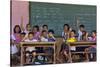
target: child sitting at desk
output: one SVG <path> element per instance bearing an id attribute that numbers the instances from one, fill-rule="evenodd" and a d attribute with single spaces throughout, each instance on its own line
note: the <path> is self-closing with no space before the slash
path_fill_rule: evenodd
<path id="1" fill-rule="evenodd" d="M 48 32 L 45 30 L 42 31 L 41 37 L 41 41 L 46 42 L 54 42 L 56 40 L 53 34 L 54 34 L 54 32 L 51 28 Z"/>
<path id="2" fill-rule="evenodd" d="M 82 37 L 83 31 L 85 31 L 85 26 L 84 25 L 80 25 L 79 27 L 78 36 L 78 41 L 79 41 L 83 40 L 81 39 Z"/>
<path id="3" fill-rule="evenodd" d="M 63 62 L 70 62 L 69 59 L 69 48 L 67 44 L 65 43 L 64 42 L 61 46 L 61 48 L 60 53 L 62 57 L 65 61 Z M 75 40 L 76 41 L 77 40 L 75 36 L 76 36 L 76 32 L 77 31 L 73 30 L 69 33 L 68 39 L 67 37 L 67 42 L 72 41 L 70 40 Z"/>
<path id="4" fill-rule="evenodd" d="M 33 27 L 32 31 L 34 35 L 34 39 L 39 40 L 40 40 L 40 32 L 39 27 L 40 26 L 37 25 L 33 26 Z"/>
<path id="5" fill-rule="evenodd" d="M 46 30 L 48 33 L 48 25 L 43 25 L 42 28 L 42 30 Z"/>
<path id="6" fill-rule="evenodd" d="M 35 47 L 27 47 L 26 50 L 26 59 L 27 63 L 32 62 L 34 61 L 36 53 L 36 51 Z M 39 40 L 34 39 L 33 40 L 34 36 L 33 32 L 29 32 L 28 35 L 28 39 L 24 40 L 26 42 L 37 42 Z"/>
<path id="7" fill-rule="evenodd" d="M 27 34 L 30 32 L 31 32 L 31 28 L 30 24 L 26 24 L 26 28 L 23 27 L 23 23 L 21 23 L 21 27 L 22 31 L 23 32 Z"/>
<path id="8" fill-rule="evenodd" d="M 19 43 L 21 40 L 20 33 L 21 35 L 21 29 L 19 25 L 15 25 L 14 30 L 13 28 L 14 33 L 11 35 L 11 39 L 15 40 L 15 43 L 18 44 L 19 44 Z"/>
<path id="9" fill-rule="evenodd" d="M 50 42 L 54 42 L 56 40 L 54 36 L 54 32 L 51 28 L 48 32 L 48 41 Z"/>
<path id="10" fill-rule="evenodd" d="M 42 31 L 41 40 L 43 42 L 54 42 L 56 40 L 54 36 L 53 37 L 54 32 L 51 28 L 48 32 L 45 30 Z M 53 48 L 49 47 L 47 48 L 45 48 L 43 49 L 45 53 L 48 53 L 46 54 L 51 53 L 52 55 L 53 52 Z M 45 57 L 46 59 L 50 61 L 52 59 L 50 57 L 52 56 L 47 56 L 49 57 Z"/>
<path id="11" fill-rule="evenodd" d="M 84 31 L 83 30 L 81 40 L 79 41 L 88 41 L 88 36 L 89 38 L 88 33 L 89 32 Z"/>
<path id="12" fill-rule="evenodd" d="M 24 41 L 26 34 L 25 32 L 22 32 L 20 36 L 21 36 L 21 41 Z"/>
<path id="13" fill-rule="evenodd" d="M 41 34 L 40 41 L 44 42 L 48 42 L 48 32 L 45 30 L 43 30 Z"/>
<path id="14" fill-rule="evenodd" d="M 70 26 L 68 24 L 64 24 L 63 29 L 62 35 L 64 43 L 65 41 L 68 37 L 69 32 L 70 30 Z"/>
<path id="15" fill-rule="evenodd" d="M 93 45 L 93 46 L 86 48 L 85 51 L 86 54 L 85 55 L 87 61 L 89 61 L 89 56 L 88 52 L 92 53 L 95 52 L 96 52 L 96 46 Z M 90 37 L 88 37 L 88 41 L 96 42 L 96 30 L 93 30 L 92 32 L 92 36 Z M 95 57 L 94 60 L 96 60 Z M 92 55 L 92 54 L 91 53 L 91 55 Z"/>

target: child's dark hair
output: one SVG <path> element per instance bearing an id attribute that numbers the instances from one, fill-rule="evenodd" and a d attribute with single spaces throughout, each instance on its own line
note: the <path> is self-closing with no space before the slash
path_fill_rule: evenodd
<path id="1" fill-rule="evenodd" d="M 48 30 L 48 25 L 44 25 L 41 27 L 45 28 L 43 27 L 47 27 Z"/>
<path id="2" fill-rule="evenodd" d="M 78 26 L 81 28 L 85 28 L 85 26 L 83 25 Z"/>
<path id="3" fill-rule="evenodd" d="M 46 30 L 42 30 L 42 33 L 47 32 Z"/>
<path id="4" fill-rule="evenodd" d="M 33 32 L 29 32 L 28 35 L 32 34 L 33 35 L 35 34 Z"/>
<path id="5" fill-rule="evenodd" d="M 70 31 L 73 32 L 76 34 L 76 31 L 74 30 Z"/>
<path id="6" fill-rule="evenodd" d="M 96 34 L 97 33 L 96 30 L 91 31 Z"/>
<path id="7" fill-rule="evenodd" d="M 31 25 L 29 23 L 25 26 L 28 27 L 28 25 Z"/>
<path id="8" fill-rule="evenodd" d="M 70 27 L 68 24 L 64 24 L 63 29 L 66 25 L 68 27 L 68 31 Z"/>
<path id="9" fill-rule="evenodd" d="M 24 32 L 22 32 L 21 35 L 26 35 L 26 33 Z"/>
<path id="10" fill-rule="evenodd" d="M 86 33 L 88 32 L 84 31 L 82 33 L 82 41 L 86 35 Z M 84 34 L 83 35 L 83 33 L 84 33 Z"/>
<path id="11" fill-rule="evenodd" d="M 39 27 L 40 26 L 36 25 L 32 27 L 34 28 L 32 29 L 37 28 L 37 31 L 39 31 Z"/>
<path id="12" fill-rule="evenodd" d="M 50 32 L 54 34 L 54 30 L 52 29 L 51 29 L 47 32 Z"/>
<path id="13" fill-rule="evenodd" d="M 22 33 L 21 32 L 21 29 L 19 25 L 15 25 L 14 30 L 13 28 L 14 33 L 17 33 L 16 31 L 16 28 L 19 27 L 19 32 L 18 33 Z"/>

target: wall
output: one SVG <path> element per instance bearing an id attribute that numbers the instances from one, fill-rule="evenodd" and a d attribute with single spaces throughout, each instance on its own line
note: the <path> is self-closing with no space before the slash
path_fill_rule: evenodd
<path id="1" fill-rule="evenodd" d="M 11 29 L 13 33 L 13 27 L 18 24 L 21 24 L 21 16 L 23 16 L 23 20 L 24 28 L 25 26 L 29 21 L 29 2 L 27 1 L 18 1 L 12 0 L 11 7 L 12 11 L 11 9 L 11 18 L 12 28 Z"/>

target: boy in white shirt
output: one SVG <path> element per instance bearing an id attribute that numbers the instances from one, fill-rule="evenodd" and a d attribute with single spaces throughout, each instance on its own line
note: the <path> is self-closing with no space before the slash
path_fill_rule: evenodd
<path id="1" fill-rule="evenodd" d="M 79 27 L 78 36 L 78 40 L 79 42 L 82 38 L 82 32 L 84 31 L 85 27 L 84 25 L 80 25 Z"/>
<path id="2" fill-rule="evenodd" d="M 11 61 L 11 65 L 16 65 L 18 62 L 18 49 L 16 45 L 15 44 L 13 39 L 9 39 L 11 40 L 10 43 L 10 49 Z"/>
<path id="3" fill-rule="evenodd" d="M 35 47 L 27 47 L 26 50 L 26 59 L 27 63 L 33 62 L 35 58 L 36 52 L 36 51 Z M 28 35 L 28 39 L 24 40 L 26 42 L 37 42 L 39 40 L 34 39 L 34 35 L 33 32 L 29 32 Z"/>

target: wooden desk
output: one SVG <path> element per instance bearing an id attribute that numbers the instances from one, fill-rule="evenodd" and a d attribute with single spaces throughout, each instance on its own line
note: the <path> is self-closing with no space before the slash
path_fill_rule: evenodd
<path id="1" fill-rule="evenodd" d="M 53 56 L 54 57 L 53 62 L 55 65 L 55 42 L 22 42 L 20 43 L 21 51 L 21 65 L 25 64 L 24 63 L 23 58 L 24 57 L 23 53 L 25 52 L 24 49 L 24 48 L 29 46 L 40 47 L 53 47 L 54 51 Z M 39 54 L 42 55 L 43 55 L 43 53 Z"/>
<path id="2" fill-rule="evenodd" d="M 69 42 L 67 43 L 69 47 L 70 48 L 73 46 L 78 47 L 87 46 L 96 45 L 96 42 Z M 71 49 L 69 49 L 70 62 L 72 63 L 72 54 Z M 81 52 L 76 52 L 79 53 Z M 73 53 L 74 53 L 74 52 L 73 51 Z"/>

